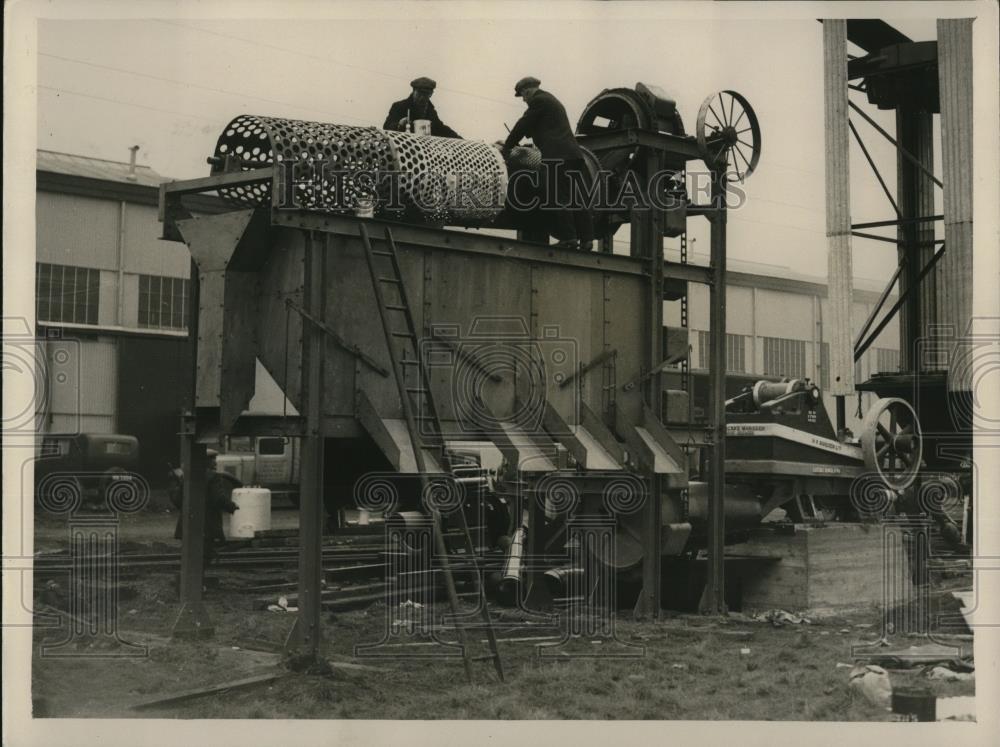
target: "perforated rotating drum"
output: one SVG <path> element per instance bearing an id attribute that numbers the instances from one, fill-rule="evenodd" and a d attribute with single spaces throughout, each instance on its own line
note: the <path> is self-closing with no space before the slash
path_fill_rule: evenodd
<path id="1" fill-rule="evenodd" d="M 352 213 L 361 208 L 366 200 L 374 200 L 375 215 L 397 212 L 437 223 L 483 224 L 492 221 L 503 209 L 507 185 L 506 169 L 499 151 L 482 142 L 384 131 L 373 127 L 357 127 L 241 114 L 227 126 L 217 141 L 212 174 L 222 173 L 235 159 L 245 171 L 277 164 L 296 164 L 293 179 L 281 183 L 294 182 L 292 199 L 282 199 L 287 206 L 327 212 Z M 248 185 L 220 188 L 220 196 L 242 206 L 256 206 L 270 203 L 273 185 L 269 178 Z M 284 178 L 280 170 L 274 180 Z M 394 190 L 399 198 L 392 200 Z"/>

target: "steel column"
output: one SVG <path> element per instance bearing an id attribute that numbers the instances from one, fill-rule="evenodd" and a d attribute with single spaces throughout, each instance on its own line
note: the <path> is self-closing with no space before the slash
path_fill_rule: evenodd
<path id="1" fill-rule="evenodd" d="M 325 337 L 320 325 L 306 325 L 304 336 L 304 367 L 302 397 L 302 410 L 306 417 L 305 435 L 302 441 L 300 493 L 298 618 L 289 641 L 303 657 L 318 659 L 322 637 L 321 622 L 322 550 L 324 518 L 323 483 L 324 459 L 322 429 L 322 373 Z M 304 276 L 305 306 L 310 314 L 325 323 L 325 297 L 323 282 L 325 276 L 326 242 L 330 239 L 308 232 L 306 239 Z"/>
<path id="2" fill-rule="evenodd" d="M 188 408 L 182 416 L 180 424 L 180 457 L 183 476 L 183 493 L 181 515 L 182 544 L 179 589 L 181 608 L 172 627 L 172 635 L 176 637 L 211 636 L 214 631 L 202 599 L 204 572 L 205 526 L 206 522 L 205 505 L 207 474 L 207 451 L 205 445 L 196 441 L 196 421 L 194 410 L 196 379 L 200 286 L 197 266 L 192 259 L 190 266 L 190 294 L 188 300 L 188 341 L 192 351 L 189 373 Z"/>
<path id="3" fill-rule="evenodd" d="M 938 68 L 941 108 L 942 167 L 944 187 L 944 230 L 948 248 L 939 270 L 945 291 L 939 298 L 939 322 L 950 326 L 957 339 L 966 333 L 972 318 L 973 268 L 973 183 L 976 160 L 973 151 L 974 107 L 972 36 L 974 18 L 938 19 L 937 24 L 939 59 Z M 952 369 L 948 382 L 949 391 L 971 391 L 974 366 L 960 366 Z"/>
<path id="4" fill-rule="evenodd" d="M 853 275 L 851 245 L 849 147 L 849 105 L 847 83 L 847 21 L 823 20 L 824 68 L 826 233 L 828 252 L 828 317 L 825 321 L 829 336 L 829 393 L 839 398 L 853 394 L 855 388 L 852 330 Z M 846 424 L 837 422 L 838 431 Z"/>
<path id="5" fill-rule="evenodd" d="M 663 232 L 664 216 L 662 210 L 651 207 L 643 211 L 633 211 L 631 229 L 632 255 L 645 257 L 649 264 L 649 281 L 647 303 L 647 324 L 648 356 L 645 361 L 646 371 L 654 371 L 663 361 Z M 637 615 L 658 619 L 661 606 L 661 567 L 662 509 L 660 497 L 661 481 L 658 475 L 651 471 L 649 480 L 650 490 L 644 510 L 646 515 L 642 540 L 644 548 L 642 570 L 643 586 L 636 608 Z M 661 374 L 655 373 L 647 378 L 644 399 L 658 418 L 662 410 L 662 389 Z M 648 149 L 643 162 L 642 175 L 646 190 L 655 174 L 663 167 L 663 156 L 659 151 Z"/>
<path id="6" fill-rule="evenodd" d="M 899 291 L 901 295 L 913 288 L 900 313 L 899 325 L 900 371 L 918 372 L 918 361 L 914 360 L 914 345 L 919 338 L 929 333 L 929 327 L 935 323 L 936 313 L 935 273 L 930 273 L 917 288 L 917 275 L 934 254 L 934 224 L 907 222 L 898 227 L 898 262 L 902 270 L 899 276 Z M 933 131 L 931 113 L 900 105 L 896 111 L 896 134 L 900 149 L 897 159 L 897 196 L 901 217 L 905 219 L 934 214 L 934 182 L 928 170 L 933 164 Z M 903 156 L 903 148 L 928 168 L 922 169 Z"/>
<path id="7" fill-rule="evenodd" d="M 195 637 L 212 636 L 214 630 L 202 600 L 204 569 L 205 528 L 206 522 L 205 510 L 207 459 L 206 446 L 195 441 L 194 418 L 187 414 L 182 420 L 181 449 L 181 465 L 184 475 L 184 488 L 181 523 L 182 529 L 182 540 L 180 586 L 181 609 L 172 627 L 172 635 L 176 637 Z"/>
<path id="8" fill-rule="evenodd" d="M 726 614 L 724 567 L 724 542 L 725 436 L 726 432 L 725 419 L 726 323 L 726 234 L 727 212 L 725 206 L 726 164 L 716 164 L 712 172 L 712 201 L 717 208 L 711 219 L 711 236 L 710 263 L 714 276 L 710 291 L 710 326 L 709 417 L 713 440 L 709 480 L 708 539 L 708 571 L 705 588 L 698 608 L 705 614 Z"/>

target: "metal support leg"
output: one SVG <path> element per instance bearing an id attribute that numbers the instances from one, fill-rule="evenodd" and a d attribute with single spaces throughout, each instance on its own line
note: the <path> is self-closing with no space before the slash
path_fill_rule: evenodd
<path id="1" fill-rule="evenodd" d="M 207 461 L 206 446 L 195 442 L 195 425 L 193 416 L 189 414 L 182 418 L 181 447 L 181 463 L 184 476 L 183 500 L 181 520 L 182 540 L 180 585 L 181 608 L 172 628 L 172 635 L 176 637 L 209 637 L 215 632 L 202 600 L 205 550 L 205 506 Z"/>
<path id="2" fill-rule="evenodd" d="M 545 525 L 545 512 L 533 490 L 523 493 L 523 502 L 519 507 L 518 516 L 524 509 L 528 511 L 528 527 L 523 557 L 522 576 L 524 586 L 522 602 L 526 609 L 533 612 L 550 612 L 553 608 L 553 597 L 544 581 L 543 557 L 548 554 L 542 536 Z M 523 478 L 519 473 L 519 480 Z M 532 478 L 532 483 L 537 482 Z"/>
<path id="3" fill-rule="evenodd" d="M 302 445 L 300 493 L 298 618 L 289 640 L 289 648 L 296 648 L 301 660 L 320 658 L 320 645 L 322 640 L 321 619 L 322 553 L 324 506 L 323 496 L 324 442 L 321 432 L 322 376 L 324 333 L 317 325 L 308 325 L 305 329 L 303 406 L 306 419 L 306 431 Z M 307 238 L 305 280 L 306 295 L 305 304 L 310 313 L 320 319 L 324 319 L 323 278 L 326 252 L 324 241 L 312 234 Z"/>
<path id="4" fill-rule="evenodd" d="M 648 356 L 644 362 L 648 371 L 654 371 L 663 361 L 663 238 L 664 215 L 662 211 L 651 207 L 649 210 L 633 212 L 632 238 L 634 255 L 638 254 L 648 260 L 650 272 L 647 303 L 646 348 Z M 646 519 L 643 532 L 642 590 L 634 611 L 637 617 L 648 617 L 655 620 L 660 616 L 662 583 L 660 479 L 651 470 L 648 482 L 650 489 L 644 509 Z M 650 410 L 659 417 L 662 412 L 662 386 L 660 373 L 656 373 L 648 378 L 643 396 Z M 643 162 L 643 179 L 647 186 L 663 166 L 661 153 L 650 151 Z"/>
<path id="5" fill-rule="evenodd" d="M 700 604 L 700 611 L 707 614 L 725 614 L 727 610 L 725 601 L 724 554 L 725 416 L 726 327 L 726 222 L 724 169 L 716 169 L 712 176 L 712 203 L 715 208 L 711 225 L 711 267 L 713 276 L 710 288 L 710 420 L 713 437 L 709 483 L 708 573 L 705 589 Z"/>

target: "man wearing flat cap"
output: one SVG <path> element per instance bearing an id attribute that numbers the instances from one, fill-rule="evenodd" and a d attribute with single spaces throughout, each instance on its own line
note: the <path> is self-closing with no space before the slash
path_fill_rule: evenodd
<path id="1" fill-rule="evenodd" d="M 540 152 L 543 160 L 542 178 L 547 178 L 545 194 L 549 203 L 557 194 L 560 198 L 560 209 L 555 213 L 554 232 L 561 247 L 589 251 L 593 249 L 593 226 L 590 213 L 582 201 L 582 196 L 572 189 L 572 179 L 582 179 L 582 184 L 587 184 L 590 178 L 582 150 L 576 141 L 564 107 L 555 96 L 541 89 L 539 79 L 530 76 L 521 79 L 515 85 L 515 96 L 523 99 L 528 108 L 510 132 L 502 148 L 505 159 L 513 147 L 517 146 L 523 138 L 530 137 Z"/>
<path id="2" fill-rule="evenodd" d="M 431 128 L 430 135 L 453 138 L 461 137 L 456 132 L 442 122 L 430 100 L 436 86 L 436 81 L 426 77 L 419 77 L 411 82 L 412 91 L 410 96 L 392 104 L 382 129 L 406 132 L 413 132 L 413 123 L 419 120 L 429 120 Z"/>

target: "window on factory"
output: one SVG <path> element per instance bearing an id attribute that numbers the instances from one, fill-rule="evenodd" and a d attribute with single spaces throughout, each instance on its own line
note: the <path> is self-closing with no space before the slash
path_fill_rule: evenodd
<path id="1" fill-rule="evenodd" d="M 736 373 L 747 373 L 746 362 L 746 354 L 748 335 L 726 334 L 726 371 Z M 698 331 L 698 368 L 709 369 L 710 354 L 709 331 Z"/>
<path id="2" fill-rule="evenodd" d="M 898 350 L 882 348 L 875 348 L 875 361 L 876 367 L 874 372 L 884 373 L 891 372 L 899 372 L 899 367 L 900 359 Z"/>
<path id="3" fill-rule="evenodd" d="M 95 269 L 55 264 L 37 263 L 36 270 L 36 316 L 39 321 L 85 324 L 97 324 L 99 303 L 100 273 Z"/>
<path id="4" fill-rule="evenodd" d="M 763 345 L 763 374 L 768 375 L 795 378 L 806 377 L 806 342 L 801 340 L 769 337 L 762 337 Z"/>
<path id="5" fill-rule="evenodd" d="M 147 275 L 139 275 L 138 327 L 149 328 L 187 329 L 187 303 L 189 291 L 189 279 Z"/>

